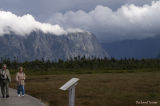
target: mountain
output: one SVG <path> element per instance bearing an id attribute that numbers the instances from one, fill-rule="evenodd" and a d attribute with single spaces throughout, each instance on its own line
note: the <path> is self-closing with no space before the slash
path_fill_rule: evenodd
<path id="1" fill-rule="evenodd" d="M 0 57 L 13 59 L 13 57 L 17 57 L 19 61 L 29 61 L 37 59 L 54 60 L 62 59 L 64 60 L 72 58 L 77 56 L 96 57 L 100 58 L 109 57 L 109 56 L 106 52 L 101 46 L 94 35 L 88 32 L 81 32 L 73 33 L 69 33 L 66 35 L 56 35 L 49 33 L 44 33 L 41 31 L 34 31 L 27 35 L 23 36 L 14 34 L 15 33 L 10 34 L 6 34 L 2 36 L 0 36 Z"/>
<path id="2" fill-rule="evenodd" d="M 115 42 L 109 43 L 101 43 L 102 46 L 111 56 L 119 59 L 120 58 L 133 58 L 131 57 L 139 59 L 144 58 L 156 58 L 160 52 L 160 38 L 159 36 L 155 36 L 157 37 L 143 39 L 139 40 L 127 40 Z"/>
<path id="3" fill-rule="evenodd" d="M 160 58 L 160 52 L 157 57 L 158 58 Z"/>

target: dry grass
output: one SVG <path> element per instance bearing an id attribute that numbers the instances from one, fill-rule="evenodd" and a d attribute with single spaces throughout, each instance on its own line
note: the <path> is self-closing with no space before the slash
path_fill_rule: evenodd
<path id="1" fill-rule="evenodd" d="M 154 101 L 158 102 L 158 105 L 160 105 L 160 72 L 144 72 L 140 73 L 119 73 L 97 74 L 92 74 L 70 75 L 50 75 L 34 76 L 30 76 L 26 77 L 28 78 L 26 82 L 26 91 L 27 93 L 40 99 L 49 104 L 49 106 L 68 106 L 68 92 L 65 92 L 58 89 L 62 85 L 72 77 L 76 77 L 80 78 L 79 84 L 77 85 L 76 92 L 76 106 L 136 106 L 136 101 L 139 100 L 145 101 L 149 100 L 150 101 Z M 15 82 L 10 86 L 15 87 L 16 87 Z"/>

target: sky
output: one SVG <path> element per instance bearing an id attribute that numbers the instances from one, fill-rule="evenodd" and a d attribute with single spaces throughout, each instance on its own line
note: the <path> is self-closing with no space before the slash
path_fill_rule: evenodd
<path id="1" fill-rule="evenodd" d="M 0 0 L 0 34 L 6 33 L 10 31 L 14 31 L 19 34 L 25 34 L 30 32 L 36 28 L 43 30 L 45 32 L 52 32 L 55 34 L 60 34 L 65 33 L 66 29 L 81 29 L 86 30 L 94 34 L 98 38 L 100 42 L 110 42 L 131 39 L 142 39 L 150 37 L 154 37 L 160 33 L 160 13 L 160 0 Z"/>

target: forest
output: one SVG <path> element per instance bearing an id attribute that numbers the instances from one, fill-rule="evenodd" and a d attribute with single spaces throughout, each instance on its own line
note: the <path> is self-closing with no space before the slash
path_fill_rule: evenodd
<path id="1" fill-rule="evenodd" d="M 64 61 L 64 60 L 53 61 L 41 59 L 42 60 L 27 61 L 21 62 L 17 62 L 19 61 L 15 59 L 13 60 L 8 59 L 10 58 L 4 59 L 1 58 L 0 65 L 1 68 L 2 64 L 6 64 L 13 74 L 18 70 L 18 67 L 22 66 L 24 67 L 24 71 L 29 74 L 51 74 L 74 73 L 80 74 L 87 73 L 103 73 L 122 72 L 129 72 L 148 71 L 159 71 L 160 67 L 160 59 L 137 59 L 131 58 L 127 59 L 127 58 L 122 59 L 108 58 L 101 59 L 97 58 L 93 58 L 79 57 L 81 56 L 68 60 Z"/>

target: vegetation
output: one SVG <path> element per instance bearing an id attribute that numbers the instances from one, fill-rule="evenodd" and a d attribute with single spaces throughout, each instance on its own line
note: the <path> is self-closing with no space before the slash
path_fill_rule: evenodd
<path id="1" fill-rule="evenodd" d="M 27 76 L 26 85 L 26 93 L 38 98 L 50 106 L 68 106 L 68 91 L 63 91 L 59 89 L 64 83 L 73 77 L 81 78 L 77 86 L 76 87 L 76 106 L 137 106 L 136 101 L 145 101 L 158 102 L 158 104 L 157 105 L 153 104 L 151 105 L 145 104 L 140 106 L 159 106 L 160 104 L 160 72 L 142 72 L 138 73 L 114 73 L 92 74 L 82 74 L 52 75 L 37 75 Z M 12 82 L 12 83 L 11 87 L 16 88 L 16 82 Z M 14 75 L 13 78 L 15 78 Z"/>
<path id="2" fill-rule="evenodd" d="M 95 58 L 87 59 L 85 57 L 79 58 L 81 57 L 77 57 L 70 60 L 65 61 L 61 60 L 55 62 L 53 61 L 44 61 L 44 59 L 40 60 L 20 62 L 16 61 L 16 59 L 12 61 L 9 59 L 1 59 L 0 66 L 5 63 L 8 67 L 11 72 L 12 78 L 15 79 L 15 74 L 19 66 L 23 66 L 24 70 L 27 75 L 26 86 L 26 93 L 27 93 L 42 100 L 42 101 L 50 106 L 68 106 L 68 92 L 66 92 L 59 90 L 60 86 L 61 86 L 72 77 L 76 77 L 80 78 L 79 84 L 77 85 L 76 92 L 76 106 L 133 106 L 137 106 L 136 101 L 147 101 L 156 102 L 160 103 L 160 95 L 159 97 L 160 91 L 160 59 L 120 59 L 118 60 L 113 58 L 107 59 L 108 58 L 103 59 L 99 59 Z M 15 80 L 12 80 L 11 87 L 16 89 L 16 84 Z M 142 106 L 148 106 L 148 104 L 144 105 Z M 154 104 L 149 106 L 156 106 Z"/>
<path id="3" fill-rule="evenodd" d="M 1 64 L 6 63 L 11 71 L 12 74 L 15 74 L 19 66 L 23 66 L 26 73 L 29 74 L 40 74 L 38 75 L 47 74 L 84 74 L 89 73 L 87 74 L 96 73 L 119 73 L 128 72 L 151 71 L 159 71 L 160 67 L 160 59 L 133 59 L 135 58 L 127 59 L 120 59 L 118 60 L 113 58 L 107 59 L 108 58 L 102 59 L 95 58 L 87 59 L 85 57 L 79 58 L 81 57 L 74 57 L 76 58 L 65 61 L 61 60 L 54 62 L 56 61 L 44 61 L 44 59 L 40 60 L 31 61 L 29 62 L 27 61 L 23 62 L 19 62 L 15 60 L 11 61 L 10 59 L 1 59 L 0 65 L 3 65 Z"/>

